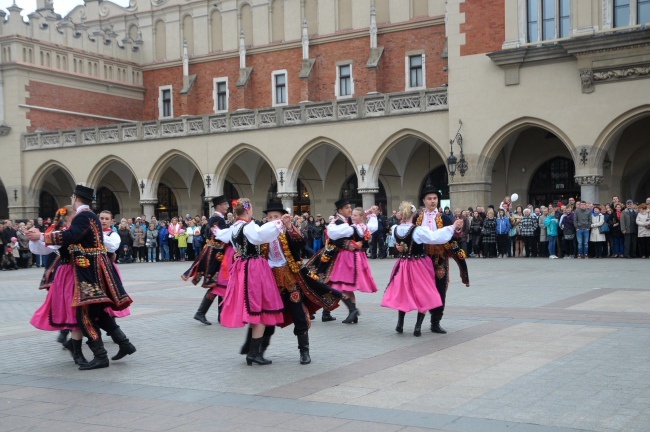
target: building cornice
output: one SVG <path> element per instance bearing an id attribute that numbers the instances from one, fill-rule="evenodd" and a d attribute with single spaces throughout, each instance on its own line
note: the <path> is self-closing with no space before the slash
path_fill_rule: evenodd
<path id="1" fill-rule="evenodd" d="M 577 72 L 580 76 L 583 93 L 592 93 L 595 89 L 595 84 L 650 77 L 650 63 L 646 52 L 650 46 L 650 28 L 634 28 L 557 40 L 539 45 L 531 45 L 515 48 L 509 48 L 486 54 L 492 61 L 504 70 L 505 85 L 519 85 L 519 67 L 528 66 L 552 62 L 569 61 L 577 61 Z"/>
<path id="2" fill-rule="evenodd" d="M 43 46 L 63 54 L 71 53 L 88 58 L 107 61 L 117 64 L 139 68 L 139 64 L 136 62 L 125 60 L 97 53 L 84 50 L 69 46 L 64 46 L 47 41 L 32 38 L 20 35 L 14 34 L 12 35 L 0 36 L 0 44 L 5 44 L 9 42 L 18 42 L 26 44 Z"/>
<path id="3" fill-rule="evenodd" d="M 125 83 L 120 81 L 109 80 L 77 73 L 35 65 L 30 63 L 16 62 L 9 62 L 7 63 L 0 63 L 0 71 L 7 71 L 16 70 L 32 72 L 55 78 L 57 82 L 52 84 L 70 87 L 79 88 L 74 84 L 80 81 L 103 87 L 105 93 L 110 94 L 105 91 L 111 89 L 118 89 L 133 93 L 137 93 L 139 96 L 130 96 L 123 94 L 114 94 L 118 96 L 137 98 L 142 100 L 142 96 L 146 91 L 144 87 Z M 69 83 L 65 83 L 61 78 L 72 80 L 73 82 Z M 94 91 L 100 91 L 99 89 Z"/>

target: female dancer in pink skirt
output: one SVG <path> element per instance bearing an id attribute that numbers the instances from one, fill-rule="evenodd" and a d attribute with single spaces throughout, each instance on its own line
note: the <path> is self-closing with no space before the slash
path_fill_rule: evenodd
<path id="1" fill-rule="evenodd" d="M 64 337 L 63 345 L 72 351 L 75 364 L 80 365 L 88 364 L 82 352 L 82 333 L 77 323 L 76 308 L 72 307 L 73 290 L 75 281 L 72 264 L 68 262 L 62 262 L 58 252 L 59 246 L 46 246 L 43 241 L 30 241 L 29 248 L 32 253 L 42 255 L 57 254 L 46 269 L 38 289 L 48 289 L 44 303 L 34 314 L 30 322 L 36 328 L 47 331 L 71 331 L 71 340 L 66 342 Z M 67 229 L 72 215 L 72 206 L 67 206 L 58 210 L 48 231 Z"/>
<path id="2" fill-rule="evenodd" d="M 421 326 L 427 311 L 442 305 L 442 300 L 436 288 L 434 269 L 432 261 L 425 253 L 425 244 L 445 244 L 452 238 L 454 231 L 462 229 L 462 221 L 458 220 L 452 225 L 433 231 L 425 226 L 415 226 L 412 222 L 416 214 L 415 207 L 409 202 L 402 202 L 400 208 L 403 223 L 392 228 L 392 232 L 399 250 L 399 257 L 393 269 L 390 280 L 381 303 L 382 306 L 398 310 L 398 322 L 395 330 L 402 334 L 405 314 L 414 310 L 418 311 L 417 319 L 413 334 L 417 337 L 421 336 Z"/>
<path id="3" fill-rule="evenodd" d="M 364 211 L 360 208 L 352 209 L 350 203 L 344 198 L 335 203 L 337 210 L 335 218 L 327 227 L 327 234 L 328 238 L 326 246 L 306 264 L 311 273 L 318 276 L 321 281 L 342 292 L 344 296 L 343 301 L 349 309 L 349 315 L 342 322 L 347 324 L 357 323 L 360 312 L 356 306 L 355 291 L 370 293 L 377 292 L 377 287 L 371 272 L 365 250 L 368 246 L 368 240 L 373 232 L 377 230 L 378 226 L 376 215 L 377 209 L 376 205 L 366 212 L 369 218 L 367 227 L 364 223 Z M 326 320 L 325 311 L 322 320 Z"/>
<path id="4" fill-rule="evenodd" d="M 247 198 L 240 198 L 234 209 L 237 220 L 230 228 L 217 232 L 216 239 L 225 243 L 230 241 L 236 250 L 235 261 L 232 266 L 223 304 L 221 319 L 221 326 L 236 328 L 249 324 L 252 331 L 252 337 L 246 361 L 248 365 L 255 363 L 259 365 L 271 364 L 273 362 L 264 358 L 261 345 L 266 326 L 274 326 L 283 323 L 283 303 L 271 269 L 261 250 L 261 245 L 269 243 L 278 237 L 283 230 L 285 219 L 290 220 L 290 215 L 284 215 L 281 220 L 270 222 L 260 226 L 251 221 L 253 213 L 252 204 Z"/>

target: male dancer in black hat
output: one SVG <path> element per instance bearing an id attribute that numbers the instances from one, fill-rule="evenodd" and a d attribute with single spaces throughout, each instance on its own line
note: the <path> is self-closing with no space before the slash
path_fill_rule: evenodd
<path id="1" fill-rule="evenodd" d="M 181 277 L 185 281 L 191 278 L 191 282 L 196 286 L 203 279 L 202 287 L 208 290 L 204 296 L 199 308 L 193 318 L 207 325 L 211 325 L 211 322 L 207 320 L 206 315 L 216 296 L 219 304 L 224 295 L 227 283 L 223 281 L 219 282 L 219 273 L 224 259 L 225 259 L 228 246 L 221 242 L 215 240 L 215 235 L 219 230 L 227 228 L 225 217 L 229 207 L 229 203 L 225 194 L 212 198 L 212 203 L 215 210 L 208 222 L 209 231 L 207 240 L 201 252 L 192 265 Z M 220 322 L 221 306 L 219 306 L 218 322 Z"/>
<path id="2" fill-rule="evenodd" d="M 72 207 L 76 213 L 71 222 L 69 229 L 65 231 L 55 231 L 44 234 L 45 243 L 49 245 L 60 245 L 61 259 L 73 263 L 75 283 L 72 307 L 77 307 L 77 321 L 83 333 L 88 339 L 87 343 L 94 355 L 93 360 L 80 366 L 79 370 L 86 370 L 109 367 L 109 360 L 101 338 L 100 327 L 114 331 L 110 321 L 114 322 L 104 309 L 108 306 L 116 310 L 123 310 L 133 302 L 124 289 L 121 280 L 107 254 L 104 244 L 101 223 L 97 215 L 91 211 L 89 206 L 93 199 L 94 193 L 93 189 L 77 184 L 72 197 Z M 120 333 L 124 338 L 120 347 L 129 343 L 125 334 Z"/>
<path id="3" fill-rule="evenodd" d="M 290 221 L 284 224 L 284 230 L 275 240 L 264 246 L 265 252 L 268 256 L 268 262 L 272 270 L 284 304 L 283 314 L 284 322 L 280 327 L 284 327 L 294 323 L 294 333 L 297 337 L 300 356 L 300 363 L 304 365 L 311 362 L 309 350 L 309 338 L 308 333 L 311 323 L 310 316 L 321 308 L 325 310 L 336 308 L 342 296 L 340 292 L 309 277 L 306 270 L 302 265 L 301 250 L 305 243 L 305 239 L 297 228 Z M 283 215 L 289 213 L 283 208 L 281 203 L 273 202 L 263 211 L 267 216 L 267 221 L 281 220 Z M 274 332 L 274 327 L 267 325 L 262 343 L 262 350 L 266 349 L 270 343 L 271 336 Z M 248 354 L 248 346 L 252 334 L 250 328 L 246 344 L 242 347 L 241 354 Z"/>
<path id="4" fill-rule="evenodd" d="M 442 306 L 431 310 L 431 331 L 435 333 L 445 334 L 447 333 L 440 325 L 446 302 L 446 292 L 448 287 L 449 257 L 453 258 L 459 266 L 461 275 L 462 282 L 469 286 L 469 278 L 464 253 L 453 238 L 450 242 L 444 245 L 427 245 L 426 252 L 431 258 L 433 262 L 436 280 L 436 287 L 442 300 Z M 422 214 L 418 217 L 416 225 L 426 226 L 433 231 L 444 226 L 453 225 L 453 215 L 449 216 L 439 211 L 439 206 L 441 198 L 441 192 L 432 187 L 426 187 L 421 194 L 421 198 L 425 208 Z M 461 233 L 457 232 L 453 235 L 460 237 Z"/>

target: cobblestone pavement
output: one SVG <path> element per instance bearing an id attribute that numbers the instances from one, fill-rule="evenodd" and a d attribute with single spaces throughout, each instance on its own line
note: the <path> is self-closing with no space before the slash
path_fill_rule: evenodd
<path id="1" fill-rule="evenodd" d="M 128 290 L 135 301 L 132 316 L 119 321 L 139 351 L 100 370 L 81 372 L 55 341 L 56 334 L 35 330 L 28 322 L 46 295 L 36 289 L 41 269 L 0 272 L 0 431 L 187 431 L 203 430 L 290 431 L 434 431 L 648 431 L 650 422 L 650 288 L 647 283 L 648 261 L 640 260 L 469 259 L 472 288 L 461 285 L 454 265 L 443 326 L 450 332 L 442 336 L 427 331 L 419 338 L 411 336 L 416 314 L 407 314 L 404 334 L 395 333 L 396 312 L 380 307 L 381 293 L 356 296 L 362 314 L 357 325 L 341 325 L 345 307 L 332 313 L 339 319 L 330 323 L 314 322 L 310 332 L 312 365 L 299 365 L 297 343 L 290 328 L 277 331 L 266 354 L 274 363 L 266 367 L 248 367 L 238 352 L 246 330 L 207 326 L 191 319 L 205 291 L 179 279 L 189 263 L 130 264 L 120 267 Z M 371 266 L 381 291 L 386 284 L 394 260 L 371 260 Z M 109 355 L 118 348 L 107 340 Z M 207 316 L 216 322 L 216 306 Z"/>

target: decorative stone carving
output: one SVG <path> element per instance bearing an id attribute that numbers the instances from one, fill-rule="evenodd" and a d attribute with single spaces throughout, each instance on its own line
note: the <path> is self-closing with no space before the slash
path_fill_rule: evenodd
<path id="1" fill-rule="evenodd" d="M 589 94 L 593 92 L 595 88 L 594 87 L 594 78 L 592 69 L 580 69 L 580 77 L 582 85 L 582 93 Z"/>
<path id="2" fill-rule="evenodd" d="M 358 193 L 361 194 L 375 194 L 379 192 L 379 188 L 363 188 L 361 189 L 357 189 Z"/>
<path id="3" fill-rule="evenodd" d="M 140 205 L 154 205 L 158 203 L 157 197 L 156 199 L 141 199 L 140 201 Z"/>
<path id="4" fill-rule="evenodd" d="M 638 66 L 640 67 L 635 67 L 616 69 L 604 71 L 594 72 L 593 75 L 593 81 L 603 81 L 618 80 L 628 78 L 640 78 L 647 75 L 650 75 L 650 66 Z"/>
<path id="5" fill-rule="evenodd" d="M 583 176 L 575 176 L 575 181 L 578 185 L 582 186 L 586 186 L 593 185 L 591 186 L 599 185 L 603 182 L 604 176 L 600 175 L 587 175 Z"/>
<path id="6" fill-rule="evenodd" d="M 298 193 L 296 192 L 279 192 L 276 194 L 278 198 L 282 199 L 286 199 L 288 198 L 292 199 L 298 196 Z"/>
<path id="7" fill-rule="evenodd" d="M 3 123 L 1 124 L 0 125 L 0 136 L 7 136 L 11 130 L 11 127 L 4 123 Z"/>

